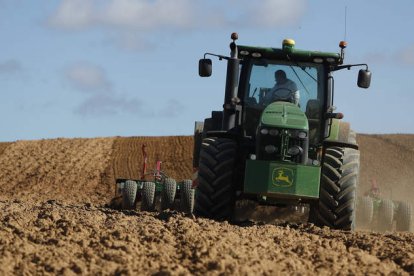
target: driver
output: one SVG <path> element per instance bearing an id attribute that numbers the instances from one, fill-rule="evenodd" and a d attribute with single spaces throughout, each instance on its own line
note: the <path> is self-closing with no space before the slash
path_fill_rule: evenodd
<path id="1" fill-rule="evenodd" d="M 287 78 L 286 73 L 282 70 L 277 70 L 275 73 L 275 77 L 276 83 L 265 96 L 264 101 L 266 103 L 270 103 L 274 101 L 281 100 L 286 100 L 295 104 L 298 105 L 300 97 L 299 92 L 297 86 L 295 82 Z"/>

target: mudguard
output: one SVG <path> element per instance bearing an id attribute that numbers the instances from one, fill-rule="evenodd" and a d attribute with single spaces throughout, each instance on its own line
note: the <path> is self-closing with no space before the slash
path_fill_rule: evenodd
<path id="1" fill-rule="evenodd" d="M 338 119 L 332 119 L 331 123 L 329 136 L 324 140 L 324 144 L 328 146 L 337 146 L 357 149 L 359 148 L 356 142 L 356 134 L 350 127 L 350 123 L 341 121 Z"/>

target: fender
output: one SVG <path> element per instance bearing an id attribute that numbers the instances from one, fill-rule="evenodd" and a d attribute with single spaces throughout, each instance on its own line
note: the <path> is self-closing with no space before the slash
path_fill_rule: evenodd
<path id="1" fill-rule="evenodd" d="M 331 123 L 329 136 L 325 139 L 324 144 L 324 145 L 345 147 L 357 149 L 359 148 L 356 142 L 355 137 L 355 133 L 351 130 L 350 125 L 350 123 L 341 121 L 338 119 L 332 119 Z"/>

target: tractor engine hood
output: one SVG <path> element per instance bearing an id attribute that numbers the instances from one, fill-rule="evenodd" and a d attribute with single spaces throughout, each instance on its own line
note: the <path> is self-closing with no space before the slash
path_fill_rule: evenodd
<path id="1" fill-rule="evenodd" d="M 260 121 L 260 125 L 280 128 L 284 128 L 302 130 L 308 130 L 308 121 L 306 116 L 304 112 L 302 112 L 298 106 L 292 103 L 284 102 L 274 102 L 267 106 L 262 113 Z"/>

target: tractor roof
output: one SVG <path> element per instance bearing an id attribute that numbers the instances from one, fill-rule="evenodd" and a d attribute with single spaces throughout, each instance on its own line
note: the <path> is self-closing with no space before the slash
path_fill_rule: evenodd
<path id="1" fill-rule="evenodd" d="M 238 45 L 238 53 L 239 58 L 249 57 L 250 58 L 263 58 L 270 59 L 291 61 L 302 62 L 325 63 L 329 64 L 334 65 L 342 64 L 341 54 L 338 53 L 324 52 L 303 50 L 295 49 L 294 45 L 294 41 L 290 39 L 283 40 L 283 48 L 258 47 Z"/>

